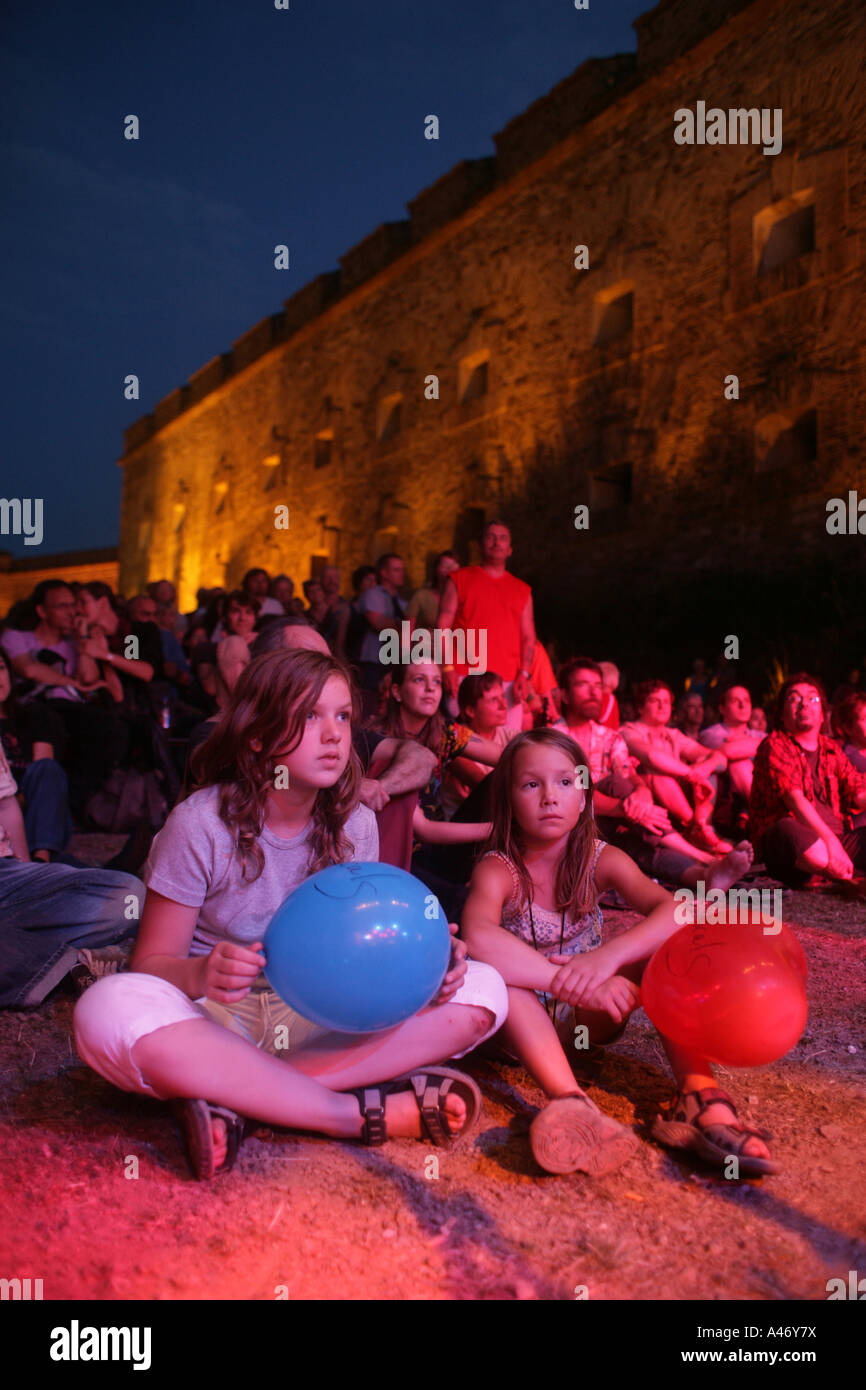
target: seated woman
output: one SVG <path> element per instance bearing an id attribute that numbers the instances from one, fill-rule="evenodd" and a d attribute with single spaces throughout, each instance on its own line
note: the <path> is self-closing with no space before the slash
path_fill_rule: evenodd
<path id="1" fill-rule="evenodd" d="M 490 831 L 489 822 L 451 823 L 446 822 L 442 796 L 442 776 L 457 756 L 464 750 L 477 760 L 493 766 L 498 760 L 501 750 L 497 744 L 480 738 L 469 729 L 450 720 L 440 712 L 443 685 L 440 668 L 436 664 L 420 662 L 393 666 L 387 704 L 382 718 L 371 723 L 374 730 L 392 738 L 414 739 L 435 753 L 437 762 L 432 775 L 419 796 L 419 804 L 413 816 L 413 830 L 416 842 L 412 858 L 412 871 L 438 895 L 448 913 L 456 919 L 465 897 L 465 888 L 459 888 L 444 875 L 442 858 L 436 854 L 435 847 L 468 843 L 484 839 Z"/>
<path id="2" fill-rule="evenodd" d="M 171 756 L 166 740 L 154 717 L 153 691 L 163 688 L 164 666 L 159 630 L 153 621 L 130 621 L 110 587 L 99 580 L 82 585 L 77 597 L 78 653 L 94 660 L 115 704 L 114 708 L 126 730 L 128 743 L 122 757 L 116 759 L 118 764 L 159 773 L 167 800 L 171 803 L 180 791 L 180 776 Z"/>
<path id="3" fill-rule="evenodd" d="M 220 605 L 220 619 L 213 631 L 212 641 L 218 643 L 225 636 L 237 636 L 243 638 L 250 646 L 257 635 L 256 628 L 260 607 L 258 599 L 250 596 L 242 590 L 236 590 L 223 596 Z"/>
<path id="4" fill-rule="evenodd" d="M 634 698 L 638 719 L 622 724 L 620 731 L 631 754 L 638 759 L 640 773 L 650 788 L 657 803 L 665 807 L 672 819 L 681 823 L 684 837 L 691 844 L 710 853 L 726 853 L 732 849 L 731 843 L 721 840 L 711 824 L 716 792 L 710 780 L 712 773 L 726 769 L 727 760 L 722 753 L 708 750 L 679 730 L 669 726 L 672 710 L 672 690 L 665 682 L 653 678 L 635 687 Z"/>
<path id="5" fill-rule="evenodd" d="M 12 691 L 13 673 L 9 658 L 0 647 L 0 739 L 5 747 L 9 768 L 24 797 L 24 826 L 32 860 L 50 862 L 52 854 L 58 855 L 65 851 L 72 831 L 66 772 L 55 759 L 55 744 L 65 736 L 57 715 L 44 703 L 35 700 L 28 706 L 19 706 Z"/>

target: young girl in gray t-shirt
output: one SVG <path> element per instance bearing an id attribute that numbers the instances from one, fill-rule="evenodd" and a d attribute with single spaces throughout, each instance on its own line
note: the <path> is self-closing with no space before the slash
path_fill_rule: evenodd
<path id="1" fill-rule="evenodd" d="M 340 661 L 317 651 L 280 651 L 260 656 L 244 670 L 214 731 L 192 758 L 197 790 L 174 809 L 153 845 L 144 876 L 148 889 L 130 972 L 102 978 L 81 998 L 75 1010 L 75 1042 L 85 1062 L 122 1089 L 179 1102 L 175 1112 L 192 1171 L 202 1179 L 232 1165 L 244 1132 L 244 1118 L 378 1144 L 393 1136 L 423 1137 L 434 1144 L 448 1144 L 469 1131 L 481 1107 L 477 1086 L 461 1073 L 431 1063 L 462 1055 L 499 1028 L 507 1011 L 506 987 L 493 967 L 464 960 L 465 949 L 455 942 L 448 973 L 435 1000 L 404 1023 L 381 1033 L 361 1036 L 329 1032 L 297 1014 L 270 989 L 262 974 L 264 929 L 281 903 L 307 876 L 333 863 L 379 858 L 375 815 L 357 800 L 361 772 L 350 742 L 353 699 L 350 672 Z"/>

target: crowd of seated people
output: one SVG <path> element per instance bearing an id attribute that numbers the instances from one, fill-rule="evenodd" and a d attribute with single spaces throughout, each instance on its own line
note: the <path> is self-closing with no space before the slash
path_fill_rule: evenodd
<path id="1" fill-rule="evenodd" d="M 559 1024 L 570 1037 L 582 998 L 608 1042 L 638 1004 L 641 966 L 672 927 L 666 884 L 731 888 L 756 866 L 791 887 L 832 884 L 857 891 L 866 879 L 866 694 L 849 681 L 830 705 L 818 676 L 800 671 L 784 681 L 765 713 L 734 666 L 695 664 L 678 707 L 673 687 L 652 672 L 630 683 L 613 662 L 584 655 L 560 659 L 522 627 L 517 670 L 458 672 L 448 661 L 382 659 L 385 628 L 435 629 L 457 560 L 443 551 L 424 589 L 408 595 L 404 560 L 393 552 L 354 572 L 349 599 L 334 565 L 301 585 L 253 567 L 235 589 L 199 589 L 194 611 L 180 613 L 174 584 L 160 579 L 124 601 L 105 584 L 46 580 L 0 624 L 0 1007 L 36 1006 L 72 970 L 82 991 L 76 1040 L 83 1057 L 112 1080 L 110 1022 L 126 1037 L 126 1003 L 144 986 L 182 1012 L 164 1020 L 201 1027 L 199 988 L 238 951 L 233 917 L 211 954 L 175 950 L 147 955 L 162 937 L 159 916 L 197 931 L 200 897 L 170 898 L 175 862 L 193 883 L 224 862 L 212 849 L 236 820 L 251 845 L 264 835 L 273 757 L 295 755 L 284 733 L 322 720 L 321 738 L 344 747 L 340 816 L 324 774 L 306 786 L 319 819 L 284 802 L 271 847 L 282 857 L 307 835 L 321 863 L 343 820 L 364 833 L 357 852 L 411 871 L 435 893 L 473 957 L 474 987 L 457 947 L 439 1002 L 452 1009 L 440 1038 L 433 1004 L 409 1024 L 430 1055 L 458 1058 L 498 1030 L 508 1053 L 520 1058 L 552 1100 L 536 1125 L 533 1153 L 549 1171 L 596 1170 L 599 1154 L 544 1163 L 545 1126 L 584 1124 L 592 1104 L 575 1090 L 566 1054 L 551 1052 Z M 652 1133 L 672 1146 L 709 1154 L 707 1134 L 725 1131 L 711 1156 L 718 1166 L 734 1151 L 755 1174 L 777 1171 L 758 1133 L 742 1125 L 705 1059 L 680 1060 L 672 1119 Z M 129 786 L 143 783 L 160 795 L 143 799 L 120 854 L 102 869 L 91 869 L 69 854 L 71 831 L 100 825 L 97 812 L 114 788 L 119 810 L 133 806 Z M 225 1095 L 220 1111 L 197 1099 L 182 1102 L 204 1125 L 183 1133 L 193 1173 L 213 1172 L 231 1138 L 222 1132 L 243 1100 Z M 643 917 L 619 971 L 611 966 L 595 993 L 580 975 L 602 959 L 600 903 L 628 904 Z M 541 800 L 561 797 L 575 826 L 550 863 Z M 600 1113 L 591 1120 L 613 1168 L 627 1137 Z M 253 1112 L 276 1124 L 301 1124 L 307 1112 L 259 1105 Z M 258 780 L 259 801 L 252 805 L 237 773 L 240 755 Z M 367 1135 L 384 1123 L 384 1089 L 379 1121 L 365 1089 L 361 1110 Z M 256 889 L 271 916 L 285 881 Z M 169 1095 L 201 1095 L 204 1070 Z M 261 966 L 250 937 L 243 971 L 253 979 Z M 155 1077 L 161 1065 L 157 1043 L 143 1053 Z M 349 1072 L 340 1093 L 373 1078 Z M 384 1077 L 406 1070 L 402 1051 Z M 213 899 L 222 891 L 219 872 L 207 888 Z M 153 835 L 172 816 L 152 851 Z M 306 1060 L 315 1076 L 315 1045 Z"/>
<path id="2" fill-rule="evenodd" d="M 851 882 L 866 872 L 866 693 L 849 684 L 841 688 L 832 711 L 818 679 L 802 673 L 784 684 L 769 718 L 734 673 L 712 674 L 697 660 L 674 715 L 675 691 L 659 677 L 624 685 L 616 664 L 580 655 L 554 666 L 539 640 L 521 700 L 507 695 L 507 682 L 494 670 L 457 679 L 434 663 L 382 665 L 381 631 L 407 620 L 413 629 L 435 626 L 438 602 L 459 561 L 451 550 L 438 554 L 425 587 L 404 598 L 405 567 L 401 556 L 389 553 L 352 574 L 352 598 L 342 596 L 340 570 L 332 565 L 302 585 L 304 603 L 290 578 L 253 567 L 235 589 L 200 588 L 192 612 L 179 612 L 175 585 L 163 578 L 124 601 L 102 582 L 45 581 L 0 624 L 0 737 L 19 801 L 30 861 L 81 867 L 67 852 L 73 827 L 94 829 L 101 795 L 133 773 L 159 787 L 158 814 L 146 800 L 137 823 L 114 825 L 130 835 L 115 867 L 135 873 L 154 833 L 189 784 L 189 755 L 213 733 L 243 670 L 256 655 L 283 647 L 330 652 L 353 666 L 362 711 L 353 734 L 364 772 L 360 797 L 379 819 L 381 856 L 414 872 L 437 892 L 453 917 L 459 917 L 473 863 L 491 828 L 490 771 L 518 732 L 550 725 L 567 733 L 580 748 L 591 776 L 600 835 L 630 855 L 647 874 L 671 884 L 731 886 L 758 860 L 775 877 L 796 887 L 819 879 Z"/>

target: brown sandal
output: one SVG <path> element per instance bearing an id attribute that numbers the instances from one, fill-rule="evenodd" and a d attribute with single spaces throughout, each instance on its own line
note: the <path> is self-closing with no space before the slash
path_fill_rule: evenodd
<path id="1" fill-rule="evenodd" d="M 530 1128 L 530 1141 L 533 1154 L 540 1167 L 551 1173 L 564 1174 L 579 1171 L 598 1176 L 614 1171 L 629 1158 L 637 1146 L 637 1138 L 631 1131 L 599 1110 L 589 1097 L 581 1092 L 551 1100 L 535 1117 Z"/>
<path id="2" fill-rule="evenodd" d="M 247 1120 L 229 1108 L 210 1103 L 202 1099 L 178 1099 L 172 1103 L 173 1117 L 190 1170 L 194 1178 L 200 1181 L 208 1181 L 218 1174 L 227 1173 L 233 1168 L 247 1128 Z M 211 1120 L 217 1117 L 225 1122 L 227 1151 L 224 1162 L 216 1168 Z"/>
<path id="3" fill-rule="evenodd" d="M 452 1147 L 468 1136 L 476 1126 L 482 1107 L 481 1093 L 474 1080 L 458 1070 L 443 1066 L 427 1066 L 384 1083 L 351 1089 L 349 1093 L 357 1097 L 363 1122 L 361 1141 L 368 1146 L 379 1146 L 389 1139 L 385 1118 L 385 1103 L 388 1095 L 410 1091 L 414 1093 L 421 1118 L 421 1139 L 438 1147 Z M 456 1134 L 450 1130 L 445 1102 L 449 1092 L 462 1099 L 466 1107 L 466 1121 Z"/>
<path id="4" fill-rule="evenodd" d="M 732 1156 L 738 1160 L 738 1175 L 750 1177 L 782 1172 L 781 1165 L 770 1159 L 744 1153 L 744 1147 L 750 1136 L 766 1141 L 770 1136 L 766 1131 L 746 1126 L 739 1121 L 736 1107 L 728 1094 L 720 1089 L 707 1087 L 699 1091 L 678 1093 L 666 1115 L 657 1115 L 651 1131 L 654 1138 L 667 1147 L 693 1151 L 717 1168 L 723 1168 L 727 1159 Z M 719 1122 L 703 1127 L 696 1122 L 699 1116 L 715 1103 L 723 1103 L 733 1112 L 736 1122 Z"/>

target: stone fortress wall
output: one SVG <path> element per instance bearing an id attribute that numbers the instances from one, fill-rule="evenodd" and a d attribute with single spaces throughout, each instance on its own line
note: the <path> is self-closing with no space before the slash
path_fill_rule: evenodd
<path id="1" fill-rule="evenodd" d="M 383 225 L 197 373 L 125 432 L 120 587 L 130 593 L 163 574 L 178 582 L 182 606 L 192 607 L 198 584 L 235 583 L 254 562 L 303 580 L 331 558 L 347 572 L 386 549 L 400 550 L 416 585 L 435 551 L 454 545 L 468 558 L 484 517 L 503 516 L 515 530 L 514 570 L 534 584 L 540 628 L 567 647 L 596 644 L 612 622 L 636 631 L 607 645 L 611 655 L 651 634 L 694 646 L 704 620 L 722 630 L 773 640 L 773 612 L 796 597 L 804 629 L 864 575 L 864 537 L 827 535 L 826 500 L 866 486 L 862 447 L 865 321 L 863 264 L 866 26 L 859 1 L 665 0 L 637 21 L 638 53 L 588 61 L 495 136 L 495 157 L 463 162 L 410 202 L 408 220 Z M 676 144 L 675 111 L 708 107 L 782 109 L 782 150 L 767 156 L 759 144 Z M 588 269 L 575 269 L 575 246 L 587 247 Z M 288 530 L 273 525 L 280 504 L 289 508 Z M 740 399 L 726 399 L 725 382 L 734 373 Z M 574 527 L 579 505 L 589 526 Z"/>

